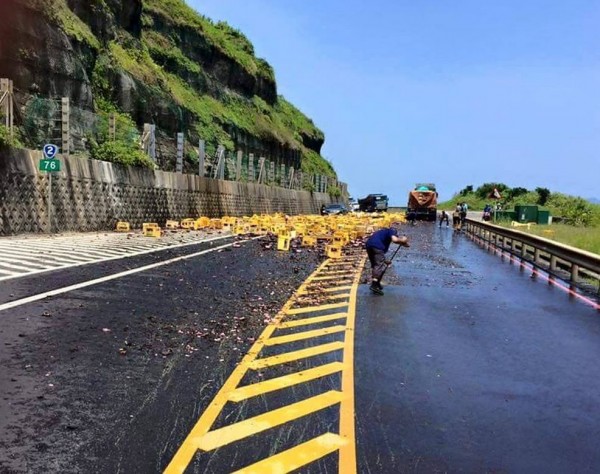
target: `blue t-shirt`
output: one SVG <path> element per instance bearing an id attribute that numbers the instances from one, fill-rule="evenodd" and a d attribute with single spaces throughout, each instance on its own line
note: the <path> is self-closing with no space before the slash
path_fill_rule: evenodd
<path id="1" fill-rule="evenodd" d="M 366 245 L 367 248 L 371 247 L 377 249 L 387 252 L 389 248 L 392 241 L 392 236 L 397 236 L 398 234 L 396 229 L 390 228 L 386 228 L 377 231 L 367 240 Z"/>

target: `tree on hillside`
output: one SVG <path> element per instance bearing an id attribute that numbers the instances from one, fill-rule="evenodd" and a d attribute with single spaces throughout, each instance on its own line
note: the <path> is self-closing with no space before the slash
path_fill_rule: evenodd
<path id="1" fill-rule="evenodd" d="M 517 205 L 531 205 L 536 204 L 539 197 L 538 194 L 533 191 L 527 191 L 529 192 L 512 197 L 511 203 L 513 207 Z"/>
<path id="2" fill-rule="evenodd" d="M 510 189 L 508 192 L 508 196 L 506 196 L 510 199 L 513 199 L 526 194 L 530 191 L 525 188 L 521 187 L 517 187 Z"/>
<path id="3" fill-rule="evenodd" d="M 473 193 L 473 189 L 474 189 L 473 185 L 469 185 L 467 186 L 459 192 L 459 195 L 462 196 L 466 196 L 469 194 Z"/>
<path id="4" fill-rule="evenodd" d="M 502 183 L 485 183 L 477 188 L 475 193 L 478 197 L 482 199 L 487 199 L 490 194 L 496 189 L 502 194 L 510 187 Z"/>
<path id="5" fill-rule="evenodd" d="M 548 188 L 538 187 L 535 190 L 539 197 L 537 201 L 537 204 L 544 206 L 548 200 L 551 194 L 550 190 Z"/>

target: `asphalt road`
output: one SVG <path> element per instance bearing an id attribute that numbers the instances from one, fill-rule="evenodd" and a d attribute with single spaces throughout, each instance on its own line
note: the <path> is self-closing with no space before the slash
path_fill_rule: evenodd
<path id="1" fill-rule="evenodd" d="M 0 472 L 74 472 L 138 473 L 161 472 L 195 421 L 199 413 L 210 401 L 232 369 L 262 330 L 267 319 L 273 316 L 321 260 L 314 252 L 286 253 L 264 250 L 258 241 L 248 241 L 235 248 L 217 251 L 2 311 L 0 333 Z M 129 258 L 6 281 L 2 286 L 2 303 L 133 268 L 211 249 L 224 243 L 220 241 Z"/>
<path id="2" fill-rule="evenodd" d="M 537 279 L 451 230 L 424 223 L 406 229 L 413 245 L 401 251 L 386 278 L 385 297 L 370 294 L 365 284 L 358 287 L 353 368 L 358 473 L 435 472 L 600 472 L 600 455 L 596 444 L 600 428 L 600 313 Z M 45 472 L 151 473 L 163 471 L 247 351 L 294 291 L 323 262 L 317 252 L 281 253 L 265 247 L 260 241 L 246 241 L 239 247 L 210 251 L 232 240 L 220 241 L 8 280 L 0 288 L 0 305 L 34 294 L 146 265 L 207 251 L 197 256 L 0 311 L 0 472 Z M 217 449 L 213 454 L 196 454 L 186 472 L 227 473 L 245 466 L 255 453 L 273 454 L 328 431 L 336 432 L 341 425 L 335 405 L 324 403 L 322 408 L 268 433 Z M 221 414 L 216 426 L 289 404 L 289 394 L 305 399 L 338 390 L 341 374 L 334 371 L 307 384 L 253 399 Z M 339 472 L 338 454 L 334 451 L 297 472 Z M 341 349 L 294 365 L 306 369 L 344 362 Z M 246 376 L 245 383 L 286 375 L 282 368 L 274 368 Z M 319 336 L 319 344 L 344 342 L 344 332 Z M 269 346 L 269 357 L 281 353 L 280 346 Z M 297 340 L 295 350 L 303 350 L 307 343 Z"/>
<path id="3" fill-rule="evenodd" d="M 479 247 L 464 236 L 446 228 L 423 224 L 407 230 L 413 246 L 401 255 L 395 268 L 397 275 L 382 298 L 371 296 L 364 288 L 359 292 L 356 342 L 356 406 L 359 473 L 435 472 L 552 473 L 599 472 L 600 394 L 600 313 L 594 308 L 535 278 L 515 265 Z"/>

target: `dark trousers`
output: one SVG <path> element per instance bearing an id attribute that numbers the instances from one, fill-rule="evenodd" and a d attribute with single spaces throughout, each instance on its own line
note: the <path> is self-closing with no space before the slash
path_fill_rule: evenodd
<path id="1" fill-rule="evenodd" d="M 370 247 L 367 247 L 367 253 L 371 264 L 372 270 L 372 278 L 379 282 L 384 272 L 386 267 L 385 262 L 385 252 L 382 250 Z"/>

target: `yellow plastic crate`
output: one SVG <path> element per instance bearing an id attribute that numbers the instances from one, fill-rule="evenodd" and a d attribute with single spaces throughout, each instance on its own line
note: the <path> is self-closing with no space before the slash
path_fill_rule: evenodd
<path id="1" fill-rule="evenodd" d="M 118 232 L 129 232 L 130 230 L 130 225 L 128 222 L 120 221 L 121 222 L 117 222 L 115 230 Z"/>
<path id="2" fill-rule="evenodd" d="M 326 246 L 327 257 L 330 258 L 336 259 L 338 258 L 342 258 L 342 247 L 334 244 L 331 244 Z"/>
<path id="3" fill-rule="evenodd" d="M 277 246 L 277 250 L 286 251 L 288 251 L 290 247 L 290 242 L 291 240 L 289 236 L 279 235 L 278 237 Z"/>
<path id="4" fill-rule="evenodd" d="M 182 220 L 180 226 L 184 229 L 194 229 L 195 227 L 195 220 L 190 218 L 187 218 Z"/>
<path id="5" fill-rule="evenodd" d="M 316 245 L 317 241 L 316 237 L 309 235 L 303 235 L 301 245 L 305 247 L 313 247 Z"/>

